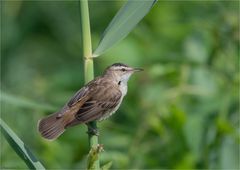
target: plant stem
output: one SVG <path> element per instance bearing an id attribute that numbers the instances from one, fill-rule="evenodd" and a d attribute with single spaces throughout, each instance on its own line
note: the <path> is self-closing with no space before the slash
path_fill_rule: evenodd
<path id="1" fill-rule="evenodd" d="M 94 72 L 92 54 L 91 36 L 90 29 L 89 12 L 88 5 L 88 1 L 86 0 L 80 0 L 81 18 L 82 24 L 81 22 L 82 28 L 83 51 L 84 63 L 84 69 L 85 83 L 87 83 L 93 79 L 94 77 Z M 93 149 L 97 150 L 98 144 L 98 136 L 94 135 L 89 133 L 89 139 L 90 151 L 88 157 L 88 164 L 92 164 L 90 165 L 88 165 L 88 169 L 100 169 L 99 155 L 98 152 L 93 152 L 97 154 L 93 155 L 91 154 Z M 97 127 L 96 121 L 93 121 L 88 124 L 88 132 L 89 131 L 93 130 L 89 128 L 92 128 L 96 129 Z M 94 159 L 93 157 L 94 155 Z"/>

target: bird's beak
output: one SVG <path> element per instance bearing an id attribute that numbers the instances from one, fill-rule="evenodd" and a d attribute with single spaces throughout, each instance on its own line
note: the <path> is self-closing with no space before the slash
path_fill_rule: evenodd
<path id="1" fill-rule="evenodd" d="M 136 72 L 143 71 L 143 69 L 141 68 L 133 68 L 133 71 Z"/>

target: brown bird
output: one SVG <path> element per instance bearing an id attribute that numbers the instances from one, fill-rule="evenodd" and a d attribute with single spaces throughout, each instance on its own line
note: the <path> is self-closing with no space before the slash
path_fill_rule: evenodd
<path id="1" fill-rule="evenodd" d="M 119 107 L 123 99 L 127 92 L 127 83 L 131 75 L 135 72 L 142 71 L 142 69 L 138 68 L 133 68 L 121 63 L 116 63 L 106 68 L 103 75 L 96 78 L 88 83 L 77 92 L 67 103 L 60 111 L 52 114 L 42 119 L 38 123 L 38 129 L 41 135 L 45 138 L 49 140 L 53 140 L 57 138 L 64 132 L 66 128 L 74 126 L 78 124 L 85 124 L 96 120 L 100 121 L 105 119 L 112 115 Z"/>

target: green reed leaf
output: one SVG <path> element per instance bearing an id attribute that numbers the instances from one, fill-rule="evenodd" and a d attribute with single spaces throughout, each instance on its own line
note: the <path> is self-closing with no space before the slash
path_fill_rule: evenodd
<path id="1" fill-rule="evenodd" d="M 36 158 L 28 148 L 23 142 L 0 117 L 0 128 L 2 133 L 10 145 L 15 151 L 18 155 L 26 164 L 30 169 L 38 169 L 45 170 L 44 166 L 40 163 L 40 161 L 36 159 Z"/>
<path id="2" fill-rule="evenodd" d="M 139 22 L 150 10 L 154 4 L 155 4 L 156 0 L 152 0 L 138 1 L 129 0 L 118 12 L 112 20 L 104 32 L 101 39 L 99 44 L 93 54 L 93 57 L 96 57 L 102 54 L 107 50 L 113 46 L 115 44 L 127 36 L 128 34 Z"/>
<path id="3" fill-rule="evenodd" d="M 55 111 L 57 108 L 51 105 L 47 104 L 39 103 L 40 102 L 35 102 L 31 100 L 27 99 L 23 97 L 18 96 L 10 94 L 9 94 L 5 92 L 0 91 L 1 95 L 0 96 L 0 101 L 12 104 L 12 105 L 22 107 L 36 109 L 47 111 Z"/>
<path id="4" fill-rule="evenodd" d="M 109 162 L 105 164 L 100 168 L 103 170 L 109 170 L 110 169 L 112 165 L 112 161 Z"/>

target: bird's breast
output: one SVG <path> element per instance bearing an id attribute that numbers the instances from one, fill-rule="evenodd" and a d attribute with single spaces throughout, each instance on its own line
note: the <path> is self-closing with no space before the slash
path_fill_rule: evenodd
<path id="1" fill-rule="evenodd" d="M 121 83 L 119 87 L 119 88 L 121 92 L 123 97 L 126 95 L 127 91 L 127 85 L 123 83 Z"/>

